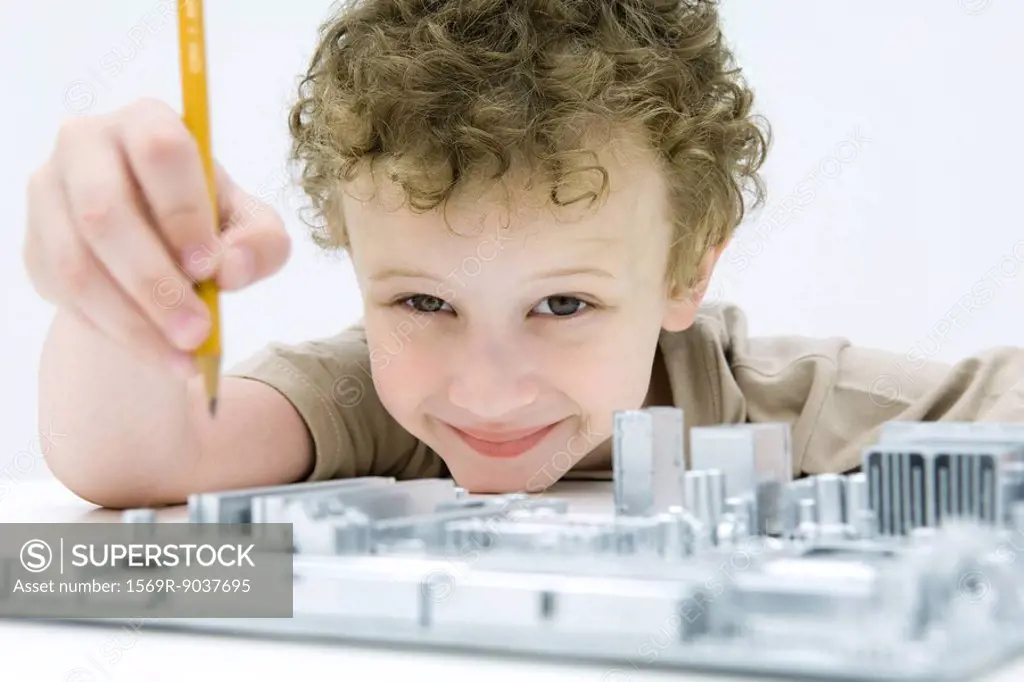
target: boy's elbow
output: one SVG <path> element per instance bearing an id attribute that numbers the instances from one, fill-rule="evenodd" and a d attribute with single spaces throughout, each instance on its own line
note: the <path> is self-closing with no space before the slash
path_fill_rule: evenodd
<path id="1" fill-rule="evenodd" d="M 77 497 L 86 502 L 101 508 L 116 510 L 123 510 L 135 508 L 163 506 L 177 503 L 177 501 L 162 500 L 151 493 L 133 486 L 123 485 L 112 485 L 82 478 L 70 479 L 62 479 L 58 478 L 64 487 Z"/>
<path id="2" fill-rule="evenodd" d="M 92 459 L 83 454 L 80 460 L 74 463 L 57 461 L 50 463 L 50 470 L 56 480 L 79 499 L 98 507 L 115 510 L 122 510 L 143 507 L 154 507 L 185 503 L 185 496 L 169 491 L 160 481 L 148 479 L 123 470 L 113 471 L 101 465 L 102 460 Z"/>

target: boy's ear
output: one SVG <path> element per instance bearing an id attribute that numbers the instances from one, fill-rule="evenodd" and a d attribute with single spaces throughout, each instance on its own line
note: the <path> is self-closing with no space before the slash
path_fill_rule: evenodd
<path id="1" fill-rule="evenodd" d="M 716 266 L 722 254 L 728 245 L 729 239 L 707 252 L 699 265 L 695 284 L 689 288 L 673 287 L 667 300 L 662 326 L 666 331 L 673 332 L 685 330 L 691 326 L 703 301 Z"/>

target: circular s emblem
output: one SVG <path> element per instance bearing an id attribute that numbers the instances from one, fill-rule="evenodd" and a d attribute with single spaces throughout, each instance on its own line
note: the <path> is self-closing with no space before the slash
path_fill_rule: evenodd
<path id="1" fill-rule="evenodd" d="M 22 547 L 20 553 L 20 559 L 22 564 L 25 569 L 33 573 L 38 573 L 44 571 L 51 565 L 53 557 L 51 548 L 44 540 L 34 539 L 25 543 Z"/>

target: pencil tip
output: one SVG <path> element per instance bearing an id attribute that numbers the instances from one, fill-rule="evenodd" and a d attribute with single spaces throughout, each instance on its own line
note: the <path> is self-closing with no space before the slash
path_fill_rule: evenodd
<path id="1" fill-rule="evenodd" d="M 209 412 L 211 416 L 215 416 L 217 405 L 217 398 L 211 398 L 209 402 Z"/>

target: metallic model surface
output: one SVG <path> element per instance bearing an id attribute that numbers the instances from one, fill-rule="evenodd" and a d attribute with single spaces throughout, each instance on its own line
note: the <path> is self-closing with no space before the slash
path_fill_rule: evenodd
<path id="1" fill-rule="evenodd" d="M 573 658 L 603 663 L 594 679 L 627 679 L 630 672 L 648 667 L 689 668 L 768 676 L 856 680 L 960 680 L 990 670 L 1024 650 L 1024 562 L 1015 559 L 1024 542 L 1024 429 L 1019 425 L 934 423 L 885 425 L 877 442 L 864 450 L 862 472 L 794 478 L 788 424 L 754 424 L 693 428 L 684 453 L 683 412 L 669 407 L 617 413 L 613 444 L 614 514 L 582 514 L 550 495 L 470 496 L 447 480 L 397 481 L 386 477 L 198 494 L 188 500 L 191 523 L 293 523 L 294 613 L 293 619 L 169 620 L 155 625 L 258 636 L 330 638 Z M 152 522 L 146 509 L 126 512 L 125 522 Z"/>

